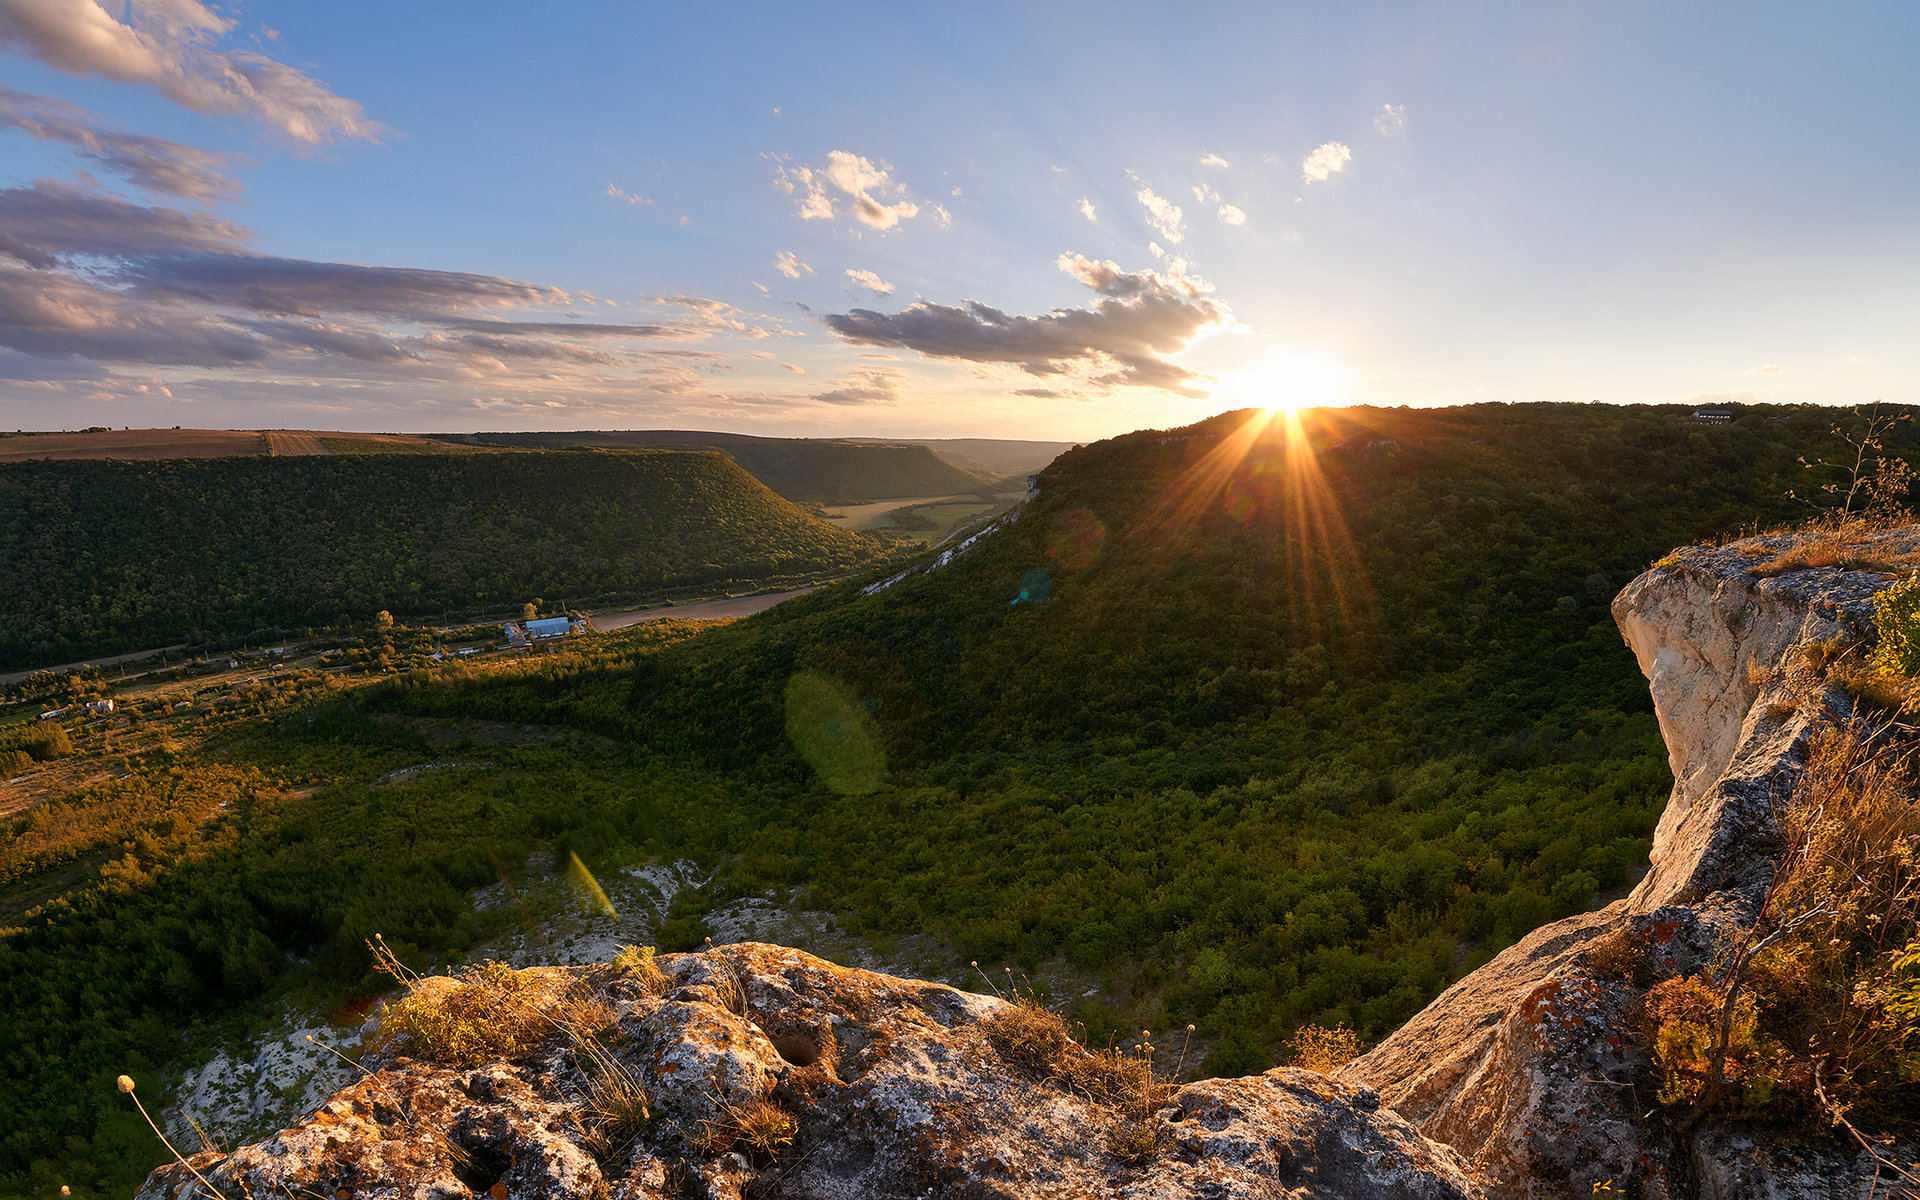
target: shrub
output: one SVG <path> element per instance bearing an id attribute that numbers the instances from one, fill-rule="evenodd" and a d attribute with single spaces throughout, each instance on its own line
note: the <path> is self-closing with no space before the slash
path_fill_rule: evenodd
<path id="1" fill-rule="evenodd" d="M 1338 1069 L 1359 1056 L 1363 1049 L 1357 1032 L 1345 1025 L 1329 1027 L 1307 1024 L 1298 1028 L 1286 1045 L 1294 1066 L 1307 1070 L 1325 1073 Z"/>
<path id="2" fill-rule="evenodd" d="M 1879 642 L 1874 653 L 1874 663 L 1887 673 L 1910 678 L 1920 671 L 1920 573 L 1877 593 L 1874 600 L 1874 622 L 1879 634 Z"/>
<path id="3" fill-rule="evenodd" d="M 1648 993 L 1646 1009 L 1663 1103 L 1690 1106 L 1689 1124 L 1718 1108 L 1739 1107 L 1756 1117 L 1821 1129 L 1855 1122 L 1911 1131 L 1920 1089 L 1920 813 L 1915 805 L 1907 744 L 1869 741 L 1858 728 L 1836 728 L 1816 734 L 1801 778 L 1779 818 L 1785 848 L 1754 927 L 1744 931 L 1714 971 L 1662 982 Z"/>
<path id="4" fill-rule="evenodd" d="M 385 1007 L 377 1037 L 377 1047 L 452 1066 L 469 1067 L 527 1052 L 554 1031 L 558 1022 L 541 1004 L 529 973 L 492 961 L 468 967 L 453 979 L 420 979 L 400 965 L 381 939 L 372 944 L 377 966 L 406 985 L 407 993 Z"/>
<path id="5" fill-rule="evenodd" d="M 763 1160 L 775 1158 L 781 1150 L 792 1144 L 798 1125 L 792 1116 L 767 1099 L 756 1098 L 737 1105 L 721 1102 L 721 1116 L 717 1119 L 703 1122 L 695 1140 L 710 1153 L 722 1153 L 737 1146 L 744 1147 L 750 1154 Z"/>
<path id="6" fill-rule="evenodd" d="M 1042 1079 L 1058 1076 L 1069 1054 L 1085 1054 L 1073 1041 L 1064 1019 L 1032 998 L 1023 996 L 1015 999 L 981 1021 L 980 1028 L 1005 1062 L 1032 1077 Z"/>
<path id="7" fill-rule="evenodd" d="M 670 982 L 655 961 L 656 951 L 652 946 L 629 945 L 622 948 L 612 961 L 613 969 L 635 981 L 646 995 L 657 997 L 665 994 Z"/>

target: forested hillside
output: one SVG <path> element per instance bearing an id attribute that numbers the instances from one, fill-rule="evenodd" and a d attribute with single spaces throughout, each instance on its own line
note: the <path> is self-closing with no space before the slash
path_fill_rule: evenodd
<path id="1" fill-rule="evenodd" d="M 953 466 L 924 445 L 793 438 L 769 438 L 727 433 L 656 430 L 552 433 L 484 433 L 471 436 L 481 444 L 524 447 L 647 447 L 721 450 L 779 495 L 797 503 L 848 504 L 887 499 L 941 496 L 974 491 L 992 482 L 992 477 Z"/>
<path id="2" fill-rule="evenodd" d="M 1671 781 L 1643 679 L 1607 613 L 1614 592 L 1672 546 L 1807 514 L 1782 494 L 1829 480 L 1798 460 L 1840 456 L 1831 410 L 1746 408 L 1727 426 L 1699 426 L 1679 407 L 1537 406 L 1311 413 L 1301 425 L 1246 412 L 1090 445 L 1061 458 L 1018 518 L 960 553 L 891 566 L 719 629 L 649 626 L 511 664 L 424 670 L 292 717 L 269 713 L 218 753 L 148 769 L 69 806 L 92 833 L 0 877 L 21 893 L 73 869 L 70 889 L 0 939 L 0 1111 L 29 1115 L 0 1144 L 0 1168 L 20 1187 L 102 1167 L 147 1136 L 111 1088 L 116 1070 L 153 1069 L 181 1052 L 178 1030 L 258 1010 L 269 994 L 342 1005 L 378 989 L 363 942 L 377 931 L 416 967 L 459 960 L 484 935 L 469 890 L 577 855 L 602 874 L 663 857 L 696 859 L 717 875 L 632 934 L 673 950 L 700 945 L 712 906 L 760 893 L 832 910 L 856 933 L 944 938 L 956 981 L 970 960 L 1075 972 L 1086 987 L 1056 998 L 1091 1039 L 1195 1023 L 1208 1074 L 1254 1071 L 1274 1062 L 1301 1022 L 1344 1023 L 1377 1040 L 1457 977 L 1544 921 L 1582 909 L 1633 881 Z M 429 740 L 409 721 L 478 728 L 469 718 L 576 732 L 551 743 L 464 745 Z M 37 845 L 60 845 L 56 832 L 21 819 Z M 1889 453 L 1920 457 L 1906 425 Z M 103 844 L 99 871 L 72 866 Z"/>
<path id="3" fill-rule="evenodd" d="M 778 497 L 722 454 L 638 450 L 456 455 L 405 454 L 149 461 L 0 462 L 0 668 L 44 665 L 123 650 L 324 625 L 366 624 L 381 609 L 402 618 L 456 616 L 534 599 L 585 604 L 697 585 L 758 585 L 844 571 L 885 558 L 884 544 L 822 523 Z"/>

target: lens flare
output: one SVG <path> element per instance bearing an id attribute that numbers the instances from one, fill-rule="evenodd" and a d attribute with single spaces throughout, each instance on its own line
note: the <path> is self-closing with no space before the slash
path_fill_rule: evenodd
<path id="1" fill-rule="evenodd" d="M 1320 427 L 1320 416 L 1272 406 L 1255 413 L 1237 429 L 1224 435 L 1189 435 L 1181 446 L 1190 463 L 1162 494 L 1128 538 L 1143 537 L 1160 546 L 1175 547 L 1192 542 L 1195 526 L 1217 512 L 1244 526 L 1258 523 L 1274 532 L 1290 584 L 1292 602 L 1302 615 L 1316 620 L 1330 609 L 1350 631 L 1373 611 L 1372 593 L 1366 572 L 1315 449 L 1313 427 Z"/>
<path id="2" fill-rule="evenodd" d="M 1023 602 L 1034 604 L 1045 601 L 1051 595 L 1052 581 L 1051 576 L 1043 570 L 1029 570 L 1021 576 L 1018 592 L 1009 606 L 1016 606 Z"/>
<path id="3" fill-rule="evenodd" d="M 786 729 L 791 742 L 828 788 L 842 794 L 866 794 L 879 789 L 885 774 L 884 753 L 880 735 L 868 713 L 841 682 L 814 671 L 800 671 L 790 678 L 786 691 Z"/>
<path id="4" fill-rule="evenodd" d="M 617 916 L 616 910 L 597 880 L 575 852 L 569 851 L 568 872 L 575 886 L 590 906 L 598 909 L 607 916 Z"/>
<path id="5" fill-rule="evenodd" d="M 1058 518 L 1048 544 L 1048 554 L 1058 567 L 1067 570 L 1078 570 L 1089 566 L 1099 558 L 1107 538 L 1107 527 L 1089 510 L 1081 506 L 1065 512 Z"/>

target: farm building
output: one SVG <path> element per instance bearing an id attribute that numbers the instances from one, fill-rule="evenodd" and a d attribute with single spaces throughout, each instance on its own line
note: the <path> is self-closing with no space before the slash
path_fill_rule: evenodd
<path id="1" fill-rule="evenodd" d="M 525 621 L 525 629 L 528 636 L 536 640 L 564 637 L 572 631 L 572 624 L 567 617 L 555 617 Z"/>

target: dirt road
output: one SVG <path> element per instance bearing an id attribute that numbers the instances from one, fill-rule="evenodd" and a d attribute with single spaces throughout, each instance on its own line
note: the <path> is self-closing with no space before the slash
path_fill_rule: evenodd
<path id="1" fill-rule="evenodd" d="M 591 614 L 591 621 L 595 631 L 606 632 L 644 622 L 665 619 L 713 619 L 742 617 L 763 611 L 785 600 L 809 593 L 814 587 L 779 593 L 742 597 L 666 607 L 595 614 Z"/>

